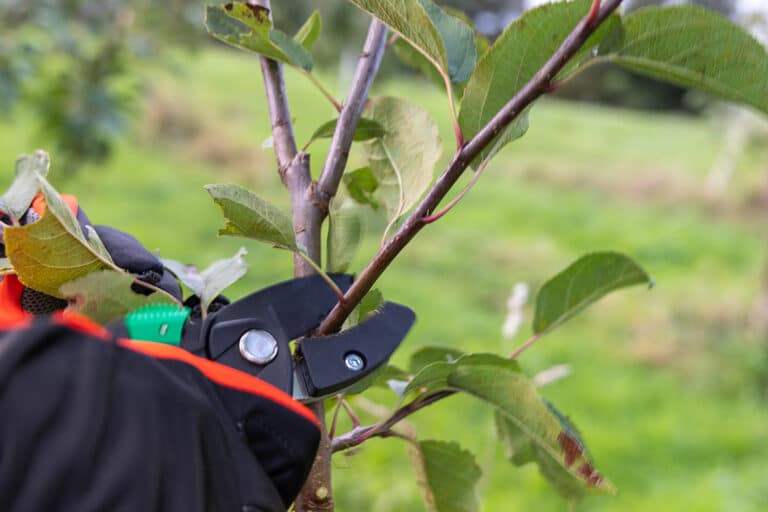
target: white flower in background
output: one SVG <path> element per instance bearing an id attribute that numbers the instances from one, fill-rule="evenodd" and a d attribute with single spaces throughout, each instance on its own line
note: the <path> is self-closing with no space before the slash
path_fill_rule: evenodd
<path id="1" fill-rule="evenodd" d="M 529 286 L 524 282 L 519 282 L 514 286 L 511 294 L 507 302 L 508 313 L 502 328 L 502 334 L 504 338 L 508 340 L 513 338 L 517 333 L 523 321 L 523 308 L 527 302 L 529 294 Z"/>

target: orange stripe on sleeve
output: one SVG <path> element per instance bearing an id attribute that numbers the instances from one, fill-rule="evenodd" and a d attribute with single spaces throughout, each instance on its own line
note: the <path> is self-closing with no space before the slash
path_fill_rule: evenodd
<path id="1" fill-rule="evenodd" d="M 31 322 L 31 315 L 25 312 L 21 307 L 21 295 L 23 286 L 15 275 L 8 275 L 0 279 L 0 328 L 5 330 L 10 329 L 27 327 Z"/>
<path id="2" fill-rule="evenodd" d="M 165 344 L 124 339 L 120 339 L 118 343 L 123 347 L 157 358 L 178 360 L 197 368 L 210 380 L 224 386 L 258 395 L 278 404 L 300 415 L 311 422 L 319 428 L 319 423 L 316 417 L 308 408 L 277 388 L 262 380 L 227 366 L 205 359 L 196 356 L 180 348 Z"/>

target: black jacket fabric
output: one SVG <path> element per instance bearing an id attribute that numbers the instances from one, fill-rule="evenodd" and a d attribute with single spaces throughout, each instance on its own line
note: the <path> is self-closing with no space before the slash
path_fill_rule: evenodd
<path id="1" fill-rule="evenodd" d="M 14 325 L 0 325 L 0 512 L 106 511 L 252 512 L 287 510 L 306 477 L 318 443 L 319 431 L 309 412 L 281 392 L 252 377 L 192 356 L 175 347 L 111 339 L 104 333 L 81 327 L 61 317 L 36 317 Z"/>

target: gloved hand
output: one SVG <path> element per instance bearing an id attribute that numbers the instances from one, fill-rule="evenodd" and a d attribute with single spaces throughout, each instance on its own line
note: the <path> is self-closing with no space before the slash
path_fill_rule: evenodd
<path id="1" fill-rule="evenodd" d="M 182 299 L 181 288 L 172 275 L 165 269 L 160 261 L 132 236 L 111 227 L 98 225 L 93 227 L 100 237 L 116 265 L 134 275 L 140 280 L 163 289 L 178 299 Z M 47 314 L 66 307 L 67 301 L 25 287 L 22 292 L 21 303 L 24 310 L 34 314 Z M 86 214 L 79 206 L 77 199 L 68 195 L 62 195 L 63 198 L 83 229 L 83 233 L 87 236 L 86 225 L 92 225 Z M 25 215 L 21 219 L 22 224 L 30 223 L 40 218 L 45 210 L 45 202 L 42 196 L 38 195 Z M 133 288 L 136 293 L 151 294 L 152 290 L 135 284 Z M 0 258 L 5 256 L 4 246 L 0 238 Z"/>
<path id="2" fill-rule="evenodd" d="M 298 492 L 310 469 L 319 439 L 319 426 L 312 412 L 280 390 L 259 379 L 168 345 L 116 338 L 110 332 L 80 316 L 59 311 L 50 316 L 32 317 L 27 290 L 11 275 L 0 282 L 0 510 L 9 512 L 49 510 L 182 511 L 285 511 Z M 132 237 L 108 228 L 96 229 L 118 265 L 145 277 L 152 271 L 160 276 L 156 284 L 174 294 L 155 258 Z M 88 218 L 78 209 L 78 219 L 85 224 Z"/>

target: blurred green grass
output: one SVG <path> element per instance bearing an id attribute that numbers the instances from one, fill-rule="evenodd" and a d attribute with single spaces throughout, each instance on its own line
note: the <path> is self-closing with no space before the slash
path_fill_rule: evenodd
<path id="1" fill-rule="evenodd" d="M 718 150 L 721 136 L 711 122 L 679 116 L 642 114 L 547 100 L 533 109 L 530 133 L 503 153 L 457 209 L 419 235 L 379 282 L 386 297 L 413 306 L 419 321 L 394 361 L 401 363 L 421 344 L 446 344 L 469 351 L 506 352 L 526 338 L 527 328 L 511 343 L 500 339 L 506 299 L 514 283 L 526 280 L 534 289 L 582 253 L 602 249 L 620 250 L 636 258 L 658 281 L 652 292 L 638 288 L 616 293 L 543 340 L 520 359 L 531 375 L 556 364 L 571 364 L 572 376 L 543 388 L 543 394 L 577 422 L 599 467 L 620 488 L 617 497 L 590 497 L 575 510 L 763 511 L 768 507 L 768 413 L 760 392 L 760 377 L 767 373 L 765 350 L 748 328 L 748 314 L 760 285 L 765 226 L 759 209 L 743 210 L 750 193 L 764 178 L 765 150 L 751 148 L 726 196 L 714 202 L 702 199 L 703 179 Z M 207 183 L 235 181 L 279 205 L 288 206 L 270 150 L 260 148 L 270 132 L 257 61 L 234 52 L 208 51 L 194 56 L 176 55 L 170 65 L 147 67 L 140 72 L 152 85 L 134 135 L 119 142 L 114 155 L 105 165 L 85 167 L 74 179 L 56 176 L 54 153 L 52 179 L 60 190 L 76 194 L 94 222 L 113 225 L 132 233 L 163 256 L 204 265 L 246 246 L 251 270 L 229 293 L 233 298 L 291 275 L 290 255 L 246 240 L 215 237 L 222 218 L 201 187 Z M 484 510 L 563 510 L 569 507 L 544 483 L 534 466 L 517 469 L 506 463 L 494 439 L 490 411 L 469 399 L 456 396 L 412 418 L 421 438 L 455 439 L 474 453 L 487 471 L 480 490 Z M 373 440 L 354 456 L 336 456 L 334 479 L 339 510 L 422 510 L 405 449 L 398 440 Z M 333 111 L 303 78 L 287 70 L 287 80 L 300 146 L 320 123 L 333 118 Z M 0 127 L 3 184 L 9 182 L 16 154 L 53 145 L 37 133 L 30 115 L 22 111 Z M 443 96 L 424 82 L 395 81 L 376 85 L 374 93 L 400 96 L 424 106 L 439 121 L 447 161 L 453 141 Z M 163 137 L 166 120 L 179 115 L 198 132 L 192 142 Z M 376 251 L 382 226 L 372 225 L 352 267 L 359 270 Z M 314 173 L 321 166 L 328 143 L 311 146 Z M 370 394 L 373 400 L 391 404 L 394 397 L 382 391 Z"/>

